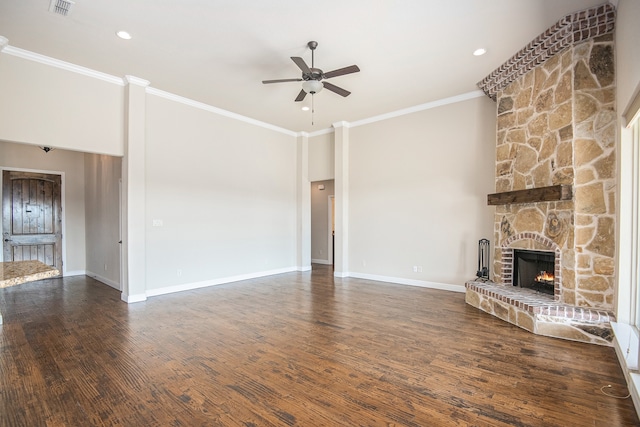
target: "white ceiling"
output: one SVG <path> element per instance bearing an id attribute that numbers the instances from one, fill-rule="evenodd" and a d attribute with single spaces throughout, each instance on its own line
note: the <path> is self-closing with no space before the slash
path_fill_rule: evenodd
<path id="1" fill-rule="evenodd" d="M 153 87 L 293 131 L 319 132 L 337 121 L 352 122 L 477 90 L 476 83 L 566 14 L 601 4 L 604 0 L 265 0 L 77 0 L 69 17 L 49 13 L 49 0 L 0 0 L 0 35 L 9 39 L 9 45 L 120 77 L 131 75 L 150 81 Z M 311 113 L 302 111 L 301 104 L 293 102 L 302 86 L 297 82 L 262 85 L 262 79 L 298 78 L 301 73 L 289 57 L 300 56 L 310 65 L 311 55 L 305 44 L 312 39 L 318 42 L 315 65 L 325 72 L 357 63 L 362 72 L 333 78 L 329 81 L 352 92 L 346 99 L 326 90 L 315 95 L 315 125 L 311 126 Z M 134 39 L 125 42 L 114 35 L 117 30 L 129 31 Z M 482 46 L 489 52 L 481 57 L 474 57 L 471 52 Z"/>

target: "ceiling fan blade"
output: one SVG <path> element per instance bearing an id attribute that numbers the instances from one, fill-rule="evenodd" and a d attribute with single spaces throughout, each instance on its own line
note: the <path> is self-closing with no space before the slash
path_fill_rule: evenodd
<path id="1" fill-rule="evenodd" d="M 296 96 L 295 102 L 298 102 L 303 101 L 307 93 L 303 90 L 301 90 L 297 97 Z"/>
<path id="2" fill-rule="evenodd" d="M 358 66 L 357 65 L 353 65 L 351 66 L 350 66 L 328 72 L 323 74 L 323 75 L 325 79 L 352 73 L 359 72 L 360 70 Z"/>
<path id="3" fill-rule="evenodd" d="M 267 80 L 263 80 L 262 83 L 265 84 L 275 83 L 288 82 L 296 82 L 304 80 L 300 78 L 293 78 L 291 79 L 285 79 Z"/>
<path id="4" fill-rule="evenodd" d="M 302 73 L 311 73 L 311 71 L 307 64 L 305 62 L 301 57 L 291 57 L 291 58 L 296 65 L 304 72 Z"/>
<path id="5" fill-rule="evenodd" d="M 345 97 L 351 94 L 351 92 L 327 82 L 322 82 L 324 87 L 328 90 L 333 92 L 344 97 Z"/>

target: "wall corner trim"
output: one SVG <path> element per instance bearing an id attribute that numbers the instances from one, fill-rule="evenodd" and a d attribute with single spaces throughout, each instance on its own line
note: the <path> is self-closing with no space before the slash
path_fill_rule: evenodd
<path id="1" fill-rule="evenodd" d="M 123 81 L 127 84 L 132 84 L 147 88 L 149 86 L 150 82 L 144 79 L 129 75 L 125 75 L 124 79 Z"/>
<path id="2" fill-rule="evenodd" d="M 121 300 L 129 304 L 134 303 L 146 301 L 147 297 L 145 294 L 130 295 L 123 293 L 121 293 Z"/>
<path id="3" fill-rule="evenodd" d="M 8 40 L 6 37 L 0 36 L 0 52 L 2 52 L 8 45 Z"/>
<path id="4" fill-rule="evenodd" d="M 346 121 L 339 121 L 334 123 L 331 125 L 335 128 L 338 128 L 343 127 L 348 128 L 350 127 L 350 123 Z"/>

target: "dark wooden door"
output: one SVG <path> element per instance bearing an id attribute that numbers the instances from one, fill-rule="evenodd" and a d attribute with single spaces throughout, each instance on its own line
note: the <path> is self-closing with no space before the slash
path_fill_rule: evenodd
<path id="1" fill-rule="evenodd" d="M 49 265 L 53 266 L 62 272 L 62 251 L 61 212 L 61 176 L 38 173 L 11 171 L 3 171 L 3 178 L 2 202 L 3 210 L 3 261 L 38 260 Z"/>

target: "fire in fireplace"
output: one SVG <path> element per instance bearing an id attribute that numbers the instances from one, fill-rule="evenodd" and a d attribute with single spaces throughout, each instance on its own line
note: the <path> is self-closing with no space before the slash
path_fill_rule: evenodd
<path id="1" fill-rule="evenodd" d="M 514 270 L 513 285 L 525 288 L 529 288 L 545 294 L 554 295 L 555 285 L 554 275 L 555 267 L 555 254 L 551 252 L 515 249 L 514 252 L 513 266 Z"/>

